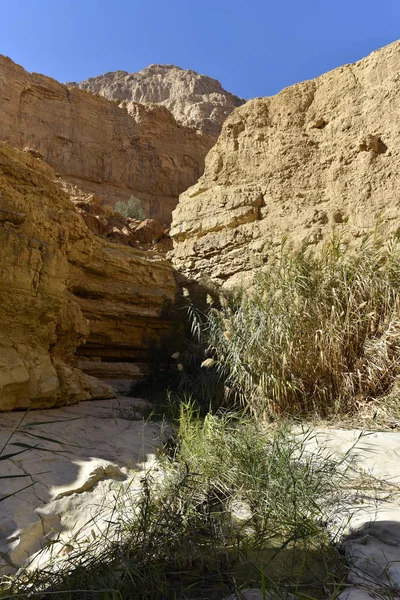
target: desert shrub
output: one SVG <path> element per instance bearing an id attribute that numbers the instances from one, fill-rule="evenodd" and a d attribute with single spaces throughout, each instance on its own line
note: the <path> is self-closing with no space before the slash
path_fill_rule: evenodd
<path id="1" fill-rule="evenodd" d="M 141 204 L 141 200 L 133 195 L 126 202 L 122 201 L 118 201 L 113 208 L 120 213 L 123 217 L 139 220 L 144 220 L 144 212 Z"/>
<path id="2" fill-rule="evenodd" d="M 157 470 L 148 473 L 142 482 L 142 491 L 128 490 L 116 496 L 115 506 L 109 521 L 111 529 L 93 539 L 89 545 L 69 554 L 68 559 L 39 571 L 22 571 L 8 581 L 5 597 L 97 599 L 103 598 L 148 599 L 223 598 L 243 586 L 260 585 L 282 591 L 313 590 L 317 597 L 335 589 L 335 579 L 329 572 L 336 570 L 336 580 L 343 578 L 342 562 L 336 547 L 329 542 L 326 520 L 346 472 L 344 459 L 340 466 L 322 452 L 312 455 L 306 451 L 306 440 L 311 434 L 294 435 L 284 428 L 268 433 L 252 421 L 234 413 L 209 414 L 202 420 L 192 403 L 182 404 L 174 442 L 160 459 Z"/>
<path id="3" fill-rule="evenodd" d="M 341 240 L 334 236 L 317 256 L 309 251 L 292 252 L 283 244 L 279 256 L 257 274 L 251 290 L 221 299 L 221 306 L 209 308 L 196 323 L 214 356 L 204 364 L 203 370 L 217 374 L 224 383 L 226 393 L 256 413 L 299 415 L 312 412 L 323 416 L 334 413 L 354 411 L 363 402 L 385 395 L 394 383 L 400 371 L 400 260 L 398 242 L 393 238 L 386 243 L 376 234 L 367 238 L 355 253 Z"/>

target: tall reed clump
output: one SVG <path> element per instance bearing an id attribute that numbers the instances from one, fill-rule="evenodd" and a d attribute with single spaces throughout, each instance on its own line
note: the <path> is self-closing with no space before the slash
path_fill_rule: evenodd
<path id="1" fill-rule="evenodd" d="M 67 558 L 36 571 L 22 570 L 4 586 L 2 598 L 120 599 L 178 600 L 205 598 L 219 600 L 243 587 L 256 586 L 279 590 L 282 598 L 290 591 L 304 593 L 308 597 L 330 597 L 344 576 L 343 563 L 337 548 L 328 535 L 327 520 L 340 496 L 348 462 L 347 457 L 336 463 L 323 449 L 312 454 L 306 449 L 312 433 L 294 434 L 283 428 L 268 432 L 251 419 L 232 413 L 209 414 L 202 420 L 192 403 L 182 403 L 173 445 L 160 457 L 157 470 L 149 472 L 142 480 L 142 490 L 115 491 L 115 503 L 107 530 L 97 533 L 96 521 L 91 525 L 93 534 L 89 543 L 69 553 Z M 55 545 L 54 554 L 59 555 L 59 548 Z"/>
<path id="2" fill-rule="evenodd" d="M 376 234 L 365 239 L 357 251 L 350 251 L 340 238 L 332 237 L 319 254 L 304 251 L 293 253 L 283 243 L 279 257 L 258 273 L 250 293 L 242 292 L 229 301 L 223 298 L 221 307 L 208 309 L 201 328 L 214 352 L 214 358 L 203 365 L 214 370 L 224 379 L 227 392 L 241 399 L 242 404 L 256 413 L 299 415 L 312 412 L 321 416 L 354 411 L 360 403 L 387 394 L 400 372 L 400 264 L 399 246 L 395 238 L 385 242 Z"/>

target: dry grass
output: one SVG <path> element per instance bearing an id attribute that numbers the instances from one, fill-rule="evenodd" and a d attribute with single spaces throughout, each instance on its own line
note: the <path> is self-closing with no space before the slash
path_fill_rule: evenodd
<path id="1" fill-rule="evenodd" d="M 307 252 L 293 253 L 283 245 L 279 257 L 262 272 L 258 273 L 251 293 L 239 293 L 229 300 L 223 297 L 220 308 L 210 308 L 202 325 L 203 334 L 214 351 L 214 362 L 210 368 L 224 380 L 228 396 L 239 398 L 243 405 L 257 414 L 280 415 L 298 415 L 313 414 L 323 418 L 333 414 L 351 414 L 370 401 L 387 396 L 392 390 L 400 371 L 400 256 L 396 239 L 385 242 L 376 234 L 365 239 L 357 253 L 350 252 L 342 240 L 333 237 L 318 256 Z"/>

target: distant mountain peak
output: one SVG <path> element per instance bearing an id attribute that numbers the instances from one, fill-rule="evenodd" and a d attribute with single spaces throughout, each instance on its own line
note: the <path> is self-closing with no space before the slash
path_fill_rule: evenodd
<path id="1" fill-rule="evenodd" d="M 130 73 L 120 70 L 93 77 L 79 83 L 71 82 L 66 85 L 77 86 L 90 92 L 102 95 L 109 99 L 142 103 L 161 104 L 171 111 L 178 123 L 201 130 L 215 137 L 219 135 L 223 122 L 235 108 L 243 104 L 245 100 L 234 95 L 224 89 L 218 80 L 171 64 L 152 64 L 140 71 Z"/>

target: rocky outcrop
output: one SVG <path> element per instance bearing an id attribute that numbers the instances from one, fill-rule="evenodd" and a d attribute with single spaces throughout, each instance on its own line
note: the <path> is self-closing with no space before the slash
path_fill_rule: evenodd
<path id="1" fill-rule="evenodd" d="M 296 246 L 320 245 L 333 229 L 346 232 L 357 240 L 374 227 L 379 216 L 387 231 L 397 231 L 399 226 L 400 131 L 397 124 L 400 107 L 400 42 L 395 42 L 354 64 L 341 67 L 312 81 L 306 81 L 286 89 L 273 97 L 252 100 L 234 111 L 226 121 L 218 141 L 207 157 L 205 172 L 197 184 L 181 195 L 178 207 L 174 212 L 171 233 L 174 239 L 173 262 L 187 277 L 197 279 L 206 276 L 222 283 L 234 283 L 268 259 L 269 253 L 279 246 L 286 233 Z"/>
<path id="2" fill-rule="evenodd" d="M 87 192 L 95 193 L 103 203 L 114 205 L 116 201 L 126 200 L 133 194 L 141 199 L 146 217 L 169 223 L 179 194 L 197 181 L 204 169 L 204 158 L 215 140 L 206 134 L 178 125 L 169 111 L 162 106 L 146 106 L 130 102 L 119 105 L 100 96 L 95 96 L 77 88 L 70 88 L 40 74 L 30 74 L 7 57 L 0 56 L 0 140 L 20 149 L 28 147 L 37 152 L 65 178 Z"/>
<path id="3" fill-rule="evenodd" d="M 146 219 L 140 220 L 124 216 L 110 206 L 101 204 L 100 199 L 94 194 L 88 194 L 71 185 L 61 178 L 57 176 L 56 181 L 69 196 L 88 227 L 95 234 L 117 242 L 144 250 L 155 250 L 165 253 L 172 248 L 172 241 L 169 235 L 169 228 L 154 219 Z"/>
<path id="4" fill-rule="evenodd" d="M 78 85 L 82 89 L 118 101 L 125 100 L 143 103 L 152 103 L 164 105 L 174 116 L 178 123 L 199 129 L 208 134 L 217 137 L 225 120 L 234 109 L 244 103 L 244 99 L 238 97 L 224 90 L 218 81 L 190 70 L 184 70 L 173 65 L 160 65 L 154 64 L 138 72 L 128 73 L 124 71 L 110 72 L 100 76 L 87 79 L 78 84 L 74 82 L 66 85 L 74 86 Z"/>
<path id="5" fill-rule="evenodd" d="M 54 171 L 44 162 L 30 153 L 21 152 L 0 143 L 0 305 L 3 309 L 0 324 L 0 410 L 67 404 L 86 399 L 113 396 L 113 390 L 76 368 L 78 360 L 87 359 L 114 363 L 114 372 L 118 375 L 118 363 L 129 363 L 140 358 L 145 361 L 151 347 L 168 327 L 168 322 L 160 318 L 159 314 L 166 301 L 174 300 L 175 285 L 171 265 L 154 253 L 142 251 L 101 238 L 90 232 L 83 219 L 67 195 L 54 180 Z M 98 365 L 97 374 L 102 374 Z"/>

